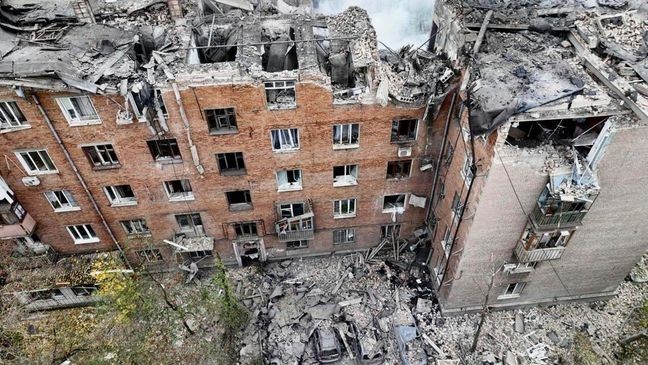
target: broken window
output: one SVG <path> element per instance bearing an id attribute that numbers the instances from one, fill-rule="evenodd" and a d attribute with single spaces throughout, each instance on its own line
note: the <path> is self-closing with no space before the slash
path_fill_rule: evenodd
<path id="1" fill-rule="evenodd" d="M 46 150 L 31 150 L 27 151 L 16 152 L 16 154 L 23 166 L 27 171 L 31 175 L 35 175 L 53 173 L 59 173 Z"/>
<path id="2" fill-rule="evenodd" d="M 201 250 L 197 251 L 192 251 L 188 252 L 190 258 L 193 259 L 199 259 L 209 257 L 211 257 L 213 253 L 212 250 Z"/>
<path id="3" fill-rule="evenodd" d="M 351 228 L 345 228 L 347 229 L 343 229 L 333 230 L 333 244 L 343 244 L 354 243 L 355 241 L 355 229 Z"/>
<path id="4" fill-rule="evenodd" d="M 527 283 L 521 282 L 517 282 L 519 283 L 512 283 L 507 285 L 500 296 L 498 296 L 498 299 L 507 299 L 519 297 L 524 288 L 526 284 Z"/>
<path id="5" fill-rule="evenodd" d="M 15 101 L 6 101 L 4 102 L 0 102 L 0 132 L 9 130 L 28 126 L 27 121 L 25 117 L 19 108 Z"/>
<path id="6" fill-rule="evenodd" d="M 110 168 L 119 167 L 120 163 L 113 146 L 110 144 L 105 144 L 101 145 L 97 145 L 89 146 L 82 147 L 82 149 L 88 159 L 95 168 L 99 169 L 104 168 Z"/>
<path id="7" fill-rule="evenodd" d="M 444 161 L 445 166 L 450 166 L 451 163 L 453 158 L 454 152 L 454 147 L 452 144 L 448 144 L 445 152 Z"/>
<path id="8" fill-rule="evenodd" d="M 404 211 L 405 207 L 406 194 L 397 194 L 395 195 L 388 195 L 384 196 L 383 205 L 383 212 L 387 213 L 388 212 L 400 212 Z"/>
<path id="9" fill-rule="evenodd" d="M 290 42 L 295 40 L 295 33 L 292 27 L 284 29 L 278 30 L 276 28 L 277 23 L 273 23 L 273 27 L 262 27 L 262 41 L 272 43 L 263 45 L 262 66 L 264 71 L 271 72 L 279 72 L 283 71 L 294 70 L 298 68 L 298 61 L 295 42 Z"/>
<path id="10" fill-rule="evenodd" d="M 238 131 L 237 126 L 235 108 L 222 108 L 220 109 L 208 109 L 204 111 L 210 133 L 215 134 L 232 133 Z"/>
<path id="11" fill-rule="evenodd" d="M 440 179 L 442 179 L 442 177 L 439 177 L 439 199 L 442 200 L 445 198 L 445 181 Z"/>
<path id="12" fill-rule="evenodd" d="M 176 201 L 193 200 L 194 196 L 191 185 L 188 179 L 181 179 L 177 180 L 165 181 L 164 184 L 165 191 L 170 201 Z"/>
<path id="13" fill-rule="evenodd" d="M 219 170 L 221 175 L 242 175 L 246 173 L 246 171 L 242 152 L 232 152 L 228 153 L 220 153 L 216 155 L 218 160 Z"/>
<path id="14" fill-rule="evenodd" d="M 75 296 L 80 297 L 85 297 L 90 296 L 97 291 L 97 288 L 93 286 L 73 286 L 75 287 L 71 287 L 71 289 Z"/>
<path id="15" fill-rule="evenodd" d="M 25 209 L 19 203 L 15 202 L 12 204 L 8 204 L 5 199 L 4 203 L 0 204 L 0 225 L 11 225 L 16 224 L 22 221 L 25 217 L 26 213 Z"/>
<path id="16" fill-rule="evenodd" d="M 104 187 L 104 191 L 108 198 L 112 206 L 135 205 L 137 204 L 136 198 L 132 189 L 130 185 L 115 185 L 113 186 L 108 186 Z"/>
<path id="17" fill-rule="evenodd" d="M 237 50 L 238 47 L 229 45 L 235 45 L 239 42 L 241 31 L 240 27 L 234 27 L 230 24 L 220 24 L 208 21 L 203 26 L 194 29 L 193 37 L 192 41 L 198 48 L 193 52 L 197 51 L 197 55 L 199 63 L 208 63 L 232 62 L 236 60 Z M 210 6 L 204 10 L 213 10 Z M 209 11 L 204 14 L 212 14 Z M 195 60 L 191 63 L 198 63 Z M 208 1 L 204 3 L 212 4 Z M 194 53 L 194 58 L 196 57 L 196 53 Z"/>
<path id="18" fill-rule="evenodd" d="M 75 210 L 80 210 L 78 203 L 70 192 L 66 190 L 58 190 L 56 191 L 48 191 L 44 193 L 48 201 L 51 205 L 55 212 L 61 212 Z"/>
<path id="19" fill-rule="evenodd" d="M 359 124 L 354 123 L 352 124 L 341 124 L 333 126 L 333 144 L 334 148 L 354 148 L 358 147 L 359 143 Z"/>
<path id="20" fill-rule="evenodd" d="M 453 241 L 451 238 L 451 231 L 449 226 L 446 226 L 444 233 L 443 239 L 441 242 L 442 247 L 444 251 L 446 257 L 448 257 L 452 248 Z"/>
<path id="21" fill-rule="evenodd" d="M 125 220 L 120 222 L 123 228 L 127 235 L 131 236 L 138 235 L 147 235 L 151 233 L 148 227 L 145 219 L 135 219 L 133 220 Z"/>
<path id="22" fill-rule="evenodd" d="M 174 216 L 181 232 L 186 233 L 193 233 L 197 235 L 201 235 L 204 234 L 203 223 L 201 217 L 199 213 L 189 213 L 185 214 L 179 214 Z"/>
<path id="23" fill-rule="evenodd" d="M 264 83 L 267 103 L 269 109 L 280 109 L 293 108 L 296 106 L 295 81 L 269 81 Z"/>
<path id="24" fill-rule="evenodd" d="M 95 243 L 100 241 L 91 225 L 89 224 L 81 224 L 68 226 L 66 228 L 73 239 L 75 244 L 80 244 Z"/>
<path id="25" fill-rule="evenodd" d="M 286 242 L 286 249 L 289 250 L 308 248 L 309 244 L 309 240 L 299 240 L 295 241 L 290 241 Z"/>
<path id="26" fill-rule="evenodd" d="M 299 134 L 297 128 L 292 128 L 288 129 L 279 129 L 271 130 L 271 137 L 272 141 L 273 151 L 291 151 L 299 149 Z"/>
<path id="27" fill-rule="evenodd" d="M 356 198 L 350 199 L 334 200 L 334 218 L 347 218 L 356 216 L 356 200 Z"/>
<path id="28" fill-rule="evenodd" d="M 302 181 L 301 170 L 296 169 L 294 170 L 285 170 L 276 172 L 276 176 L 278 191 L 283 191 L 302 190 Z"/>
<path id="29" fill-rule="evenodd" d="M 257 236 L 258 235 L 257 226 L 256 222 L 245 222 L 241 223 L 238 223 L 234 224 L 234 228 L 237 236 L 238 237 L 236 238 Z"/>
<path id="30" fill-rule="evenodd" d="M 573 232 L 573 231 L 564 230 L 551 232 L 536 233 L 532 228 L 528 226 L 523 235 L 522 240 L 526 250 L 540 249 L 562 247 L 566 246 Z"/>
<path id="31" fill-rule="evenodd" d="M 399 161 L 389 161 L 387 168 L 387 174 L 386 179 L 397 179 L 408 178 L 410 175 L 412 163 L 412 160 L 401 160 Z"/>
<path id="32" fill-rule="evenodd" d="M 156 105 L 159 107 L 162 114 L 165 119 L 168 118 L 168 112 L 162 96 L 162 91 L 159 89 L 154 89 L 154 93 Z"/>
<path id="33" fill-rule="evenodd" d="M 461 174 L 466 184 L 470 185 L 474 177 L 473 166 L 472 168 L 473 160 L 472 156 L 468 155 L 465 159 Z"/>
<path id="34" fill-rule="evenodd" d="M 334 166 L 333 171 L 333 186 L 344 186 L 357 185 L 358 171 L 358 165 L 343 165 L 341 166 Z"/>
<path id="35" fill-rule="evenodd" d="M 163 257 L 159 249 L 155 248 L 151 248 L 149 249 L 145 249 L 137 251 L 137 254 L 141 261 L 146 262 L 156 262 L 163 261 Z"/>
<path id="36" fill-rule="evenodd" d="M 296 203 L 287 203 L 279 205 L 279 212 L 282 218 L 291 218 L 305 214 L 305 204 L 301 202 Z"/>
<path id="37" fill-rule="evenodd" d="M 400 224 L 387 224 L 389 225 L 385 225 L 381 226 L 381 238 L 386 238 L 391 239 L 392 237 L 397 238 L 399 237 L 400 231 Z"/>
<path id="38" fill-rule="evenodd" d="M 462 212 L 464 207 L 462 201 L 461 202 L 461 197 L 456 191 L 453 198 L 452 207 L 453 217 L 456 218 L 461 215 Z"/>
<path id="39" fill-rule="evenodd" d="M 156 162 L 177 161 L 182 159 L 176 139 L 160 139 L 158 140 L 153 140 L 147 141 L 148 146 L 151 153 Z"/>
<path id="40" fill-rule="evenodd" d="M 91 124 L 100 123 L 100 119 L 89 96 L 76 96 L 74 97 L 68 97 L 56 98 L 59 105 L 70 126 L 74 126 Z"/>
<path id="41" fill-rule="evenodd" d="M 241 190 L 237 191 L 226 192 L 226 195 L 230 210 L 243 210 L 252 209 L 251 195 L 249 190 Z"/>
<path id="42" fill-rule="evenodd" d="M 417 127 L 418 121 L 415 119 L 406 119 L 402 120 L 394 120 L 392 123 L 391 138 L 391 142 L 404 142 L 413 141 L 416 139 L 417 131 Z"/>

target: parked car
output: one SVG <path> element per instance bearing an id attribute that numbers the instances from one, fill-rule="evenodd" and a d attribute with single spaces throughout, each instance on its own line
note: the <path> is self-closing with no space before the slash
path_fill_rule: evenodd
<path id="1" fill-rule="evenodd" d="M 337 337 L 333 329 L 327 327 L 325 328 L 317 328 L 314 333 L 315 354 L 318 361 L 323 364 L 337 362 L 341 357 L 341 348 Z"/>
<path id="2" fill-rule="evenodd" d="M 356 354 L 356 363 L 364 365 L 377 365 L 383 363 L 386 350 L 384 343 L 380 338 L 377 330 L 373 327 L 368 327 L 360 330 L 357 325 L 353 320 L 348 322 L 351 333 L 354 338 L 352 341 L 355 346 L 353 346 Z"/>

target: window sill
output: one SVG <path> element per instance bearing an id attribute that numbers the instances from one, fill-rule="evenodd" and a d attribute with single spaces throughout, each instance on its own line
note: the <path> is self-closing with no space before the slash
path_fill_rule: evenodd
<path id="1" fill-rule="evenodd" d="M 155 162 L 161 164 L 179 164 L 183 163 L 183 160 L 181 159 L 155 159 Z"/>
<path id="2" fill-rule="evenodd" d="M 519 298 L 520 296 L 520 294 L 510 294 L 506 295 L 501 295 L 497 297 L 497 300 L 503 300 Z"/>
<path id="3" fill-rule="evenodd" d="M 356 181 L 351 182 L 345 181 L 343 182 L 334 182 L 333 185 L 335 187 L 355 186 L 359 185 L 358 184 L 358 182 Z"/>
<path id="4" fill-rule="evenodd" d="M 342 150 L 353 149 L 357 149 L 359 148 L 359 144 L 347 144 L 349 145 L 341 144 L 334 144 L 333 146 L 333 150 Z"/>
<path id="5" fill-rule="evenodd" d="M 236 129 L 224 129 L 222 130 L 211 130 L 209 131 L 209 135 L 227 135 L 238 134 L 240 130 Z"/>
<path id="6" fill-rule="evenodd" d="M 33 128 L 30 126 L 32 125 L 22 125 L 24 126 L 14 127 L 9 127 L 0 129 L 0 134 L 8 133 L 13 132 L 29 129 Z"/>
<path id="7" fill-rule="evenodd" d="M 29 176 L 46 175 L 53 174 L 57 174 L 60 172 L 57 170 L 54 170 L 50 171 L 28 171 Z"/>
<path id="8" fill-rule="evenodd" d="M 95 239 L 81 240 L 75 240 L 74 243 L 75 244 L 77 245 L 82 244 L 98 243 L 101 241 L 97 238 L 93 238 Z"/>
<path id="9" fill-rule="evenodd" d="M 292 148 L 290 149 L 273 149 L 273 152 L 276 153 L 290 153 L 299 151 L 300 148 Z"/>
<path id="10" fill-rule="evenodd" d="M 336 215 L 334 215 L 333 219 L 338 219 L 355 218 L 356 216 L 355 212 L 354 214 Z"/>
<path id="11" fill-rule="evenodd" d="M 121 168 L 121 164 L 116 164 L 114 165 L 97 166 L 93 166 L 93 170 L 97 171 L 106 170 L 116 169 Z"/>
<path id="12" fill-rule="evenodd" d="M 221 176 L 239 176 L 246 175 L 247 173 L 246 169 L 238 169 L 234 170 L 221 170 L 220 173 Z"/>
<path id="13" fill-rule="evenodd" d="M 399 181 L 406 180 L 410 178 L 410 176 L 404 176 L 400 177 L 387 177 L 386 180 L 389 181 Z"/>
<path id="14" fill-rule="evenodd" d="M 510 274 L 523 274 L 530 273 L 534 271 L 534 268 L 518 268 L 520 269 L 515 269 L 510 271 Z"/>
<path id="15" fill-rule="evenodd" d="M 55 214 L 56 213 L 60 213 L 76 211 L 80 211 L 82 209 L 79 207 L 71 207 L 67 208 L 64 208 L 54 209 Z"/>
<path id="16" fill-rule="evenodd" d="M 307 246 L 303 246 L 305 247 L 295 247 L 297 248 L 293 247 L 289 248 L 287 246 L 286 251 L 294 251 L 308 249 L 309 247 Z"/>
<path id="17" fill-rule="evenodd" d="M 137 201 L 134 201 L 130 202 L 125 202 L 113 203 L 109 206 L 114 207 L 120 207 L 131 206 L 135 206 L 138 204 Z"/>
<path id="18" fill-rule="evenodd" d="M 295 109 L 297 108 L 296 104 L 284 105 L 275 105 L 267 104 L 268 110 L 290 110 Z"/>
<path id="19" fill-rule="evenodd" d="M 391 140 L 390 142 L 393 144 L 408 144 L 415 143 L 416 141 L 416 139 L 404 139 L 400 140 Z"/>
<path id="20" fill-rule="evenodd" d="M 277 192 L 286 192 L 295 191 L 299 191 L 303 190 L 303 188 L 300 184 L 299 186 L 281 187 L 278 188 Z"/>
<path id="21" fill-rule="evenodd" d="M 98 125 L 102 123 L 100 119 L 95 119 L 97 120 L 78 121 L 68 121 L 69 126 L 74 127 L 81 126 L 94 125 Z"/>
<path id="22" fill-rule="evenodd" d="M 193 194 L 191 195 L 183 196 L 169 197 L 169 201 L 172 202 L 176 202 L 191 201 L 195 200 L 195 198 Z"/>
<path id="23" fill-rule="evenodd" d="M 232 211 L 244 211 L 251 210 L 253 209 L 253 205 L 249 204 L 230 204 L 229 206 L 229 210 Z"/>
<path id="24" fill-rule="evenodd" d="M 405 210 L 404 207 L 400 207 L 398 208 L 383 209 L 382 212 L 383 213 L 396 213 L 400 214 L 404 213 Z"/>

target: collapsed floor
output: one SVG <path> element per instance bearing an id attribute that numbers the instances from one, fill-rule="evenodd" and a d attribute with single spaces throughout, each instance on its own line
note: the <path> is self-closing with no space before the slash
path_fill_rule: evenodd
<path id="1" fill-rule="evenodd" d="M 617 297 L 607 302 L 570 304 L 490 313 L 483 328 L 476 353 L 468 353 L 480 316 L 476 314 L 451 317 L 441 317 L 432 290 L 426 286 L 426 274 L 415 265 L 410 265 L 411 254 L 399 262 L 381 260 L 364 263 L 364 257 L 357 255 L 279 262 L 260 267 L 251 267 L 232 270 L 231 276 L 239 296 L 252 314 L 252 320 L 242 336 L 241 363 L 257 358 L 261 352 L 267 364 L 317 364 L 312 338 L 315 327 L 333 327 L 339 335 L 343 358 L 340 363 L 350 364 L 354 361 L 347 347 L 353 347 L 353 338 L 346 323 L 353 321 L 361 329 L 375 328 L 376 338 L 369 341 L 374 351 L 384 351 L 385 364 L 461 364 L 539 364 L 572 363 L 575 349 L 574 336 L 581 333 L 591 339 L 592 347 L 603 363 L 615 364 L 614 354 L 619 350 L 618 339 L 633 334 L 627 325 L 634 310 L 648 299 L 644 283 L 626 281 L 620 286 Z M 406 362 L 401 356 L 394 329 L 415 319 L 419 335 L 405 346 Z"/>

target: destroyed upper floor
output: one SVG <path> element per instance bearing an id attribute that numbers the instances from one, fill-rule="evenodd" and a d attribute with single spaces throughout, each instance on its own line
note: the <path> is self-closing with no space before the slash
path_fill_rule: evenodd
<path id="1" fill-rule="evenodd" d="M 366 11 L 354 6 L 335 16 L 323 16 L 315 13 L 309 0 L 274 0 L 268 1 L 218 0 L 51 0 L 34 3 L 18 0 L 1 0 L 0 5 L 0 84 L 54 90 L 85 91 L 95 93 L 123 93 L 125 79 L 128 84 L 143 82 L 162 89 L 171 81 L 179 84 L 204 85 L 242 83 L 261 83 L 274 80 L 294 80 L 315 82 L 331 89 L 336 103 L 354 102 L 386 104 L 390 101 L 408 105 L 421 105 L 429 95 L 442 95 L 456 71 L 449 68 L 446 61 L 416 45 L 397 50 L 379 50 L 376 34 Z"/>

